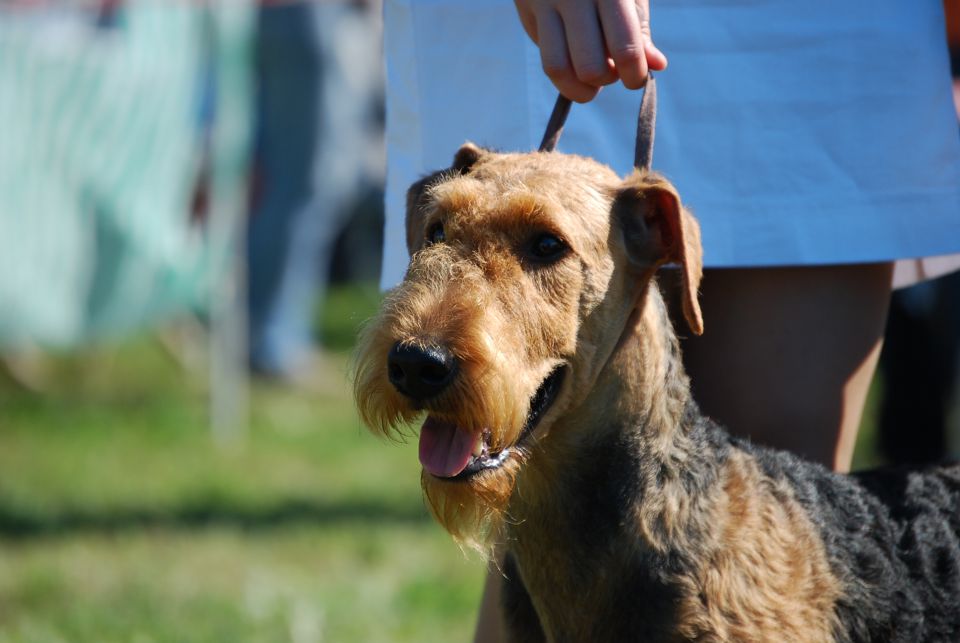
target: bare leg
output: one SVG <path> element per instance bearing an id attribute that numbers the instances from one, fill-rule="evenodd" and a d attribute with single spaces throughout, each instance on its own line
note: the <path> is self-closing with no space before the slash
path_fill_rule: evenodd
<path id="1" fill-rule="evenodd" d="M 706 329 L 703 336 L 683 339 L 683 350 L 694 393 L 703 411 L 733 432 L 763 444 L 786 449 L 840 471 L 848 471 L 865 400 L 881 348 L 892 277 L 892 263 L 821 267 L 708 270 L 703 280 L 701 298 Z"/>
<path id="2" fill-rule="evenodd" d="M 506 639 L 504 626 L 500 607 L 503 576 L 494 563 L 489 563 L 474 639 L 474 643 L 504 643 Z"/>

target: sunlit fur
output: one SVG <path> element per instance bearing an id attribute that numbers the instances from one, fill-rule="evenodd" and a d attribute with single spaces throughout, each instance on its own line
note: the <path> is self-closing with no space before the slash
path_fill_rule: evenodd
<path id="1" fill-rule="evenodd" d="M 411 188 L 406 223 L 411 260 L 403 282 L 387 294 L 380 311 L 362 330 L 355 362 L 355 400 L 363 422 L 384 436 L 405 432 L 429 414 L 477 433 L 489 430 L 491 451 L 515 444 L 527 418 L 532 395 L 555 367 L 566 365 L 568 378 L 553 411 L 540 421 L 534 441 L 514 453 L 504 466 L 461 481 L 439 480 L 424 472 L 421 485 L 434 516 L 457 540 L 486 554 L 501 531 L 521 469 L 561 408 L 574 403 L 591 388 L 605 358 L 616 342 L 593 311 L 615 292 L 609 282 L 614 266 L 608 254 L 610 216 L 580 216 L 581 212 L 608 213 L 620 189 L 641 199 L 646 187 L 659 191 L 673 188 L 656 174 L 641 174 L 625 184 L 608 168 L 581 158 L 558 155 L 499 155 L 476 153 L 470 173 L 441 172 Z M 420 346 L 443 345 L 457 358 L 461 370 L 452 386 L 420 409 L 390 385 L 386 357 L 396 342 Z M 540 269 L 523 256 L 523 245 L 535 234 L 552 232 L 569 244 L 576 261 Z M 628 284 L 619 294 L 621 312 L 629 314 L 636 287 Z M 425 244 L 429 229 L 440 222 L 448 241 L 432 245 Z"/>

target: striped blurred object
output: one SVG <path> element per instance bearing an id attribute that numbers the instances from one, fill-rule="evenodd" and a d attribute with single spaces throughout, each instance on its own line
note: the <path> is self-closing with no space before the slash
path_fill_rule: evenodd
<path id="1" fill-rule="evenodd" d="M 233 267 L 231 250 L 243 216 L 249 130 L 252 8 L 244 0 L 87 2 L 0 2 L 0 350 L 21 346 L 68 347 L 93 339 L 122 335 L 189 311 L 208 312 L 213 294 Z M 205 191 L 208 216 L 201 220 L 192 214 L 199 177 L 209 177 Z"/>

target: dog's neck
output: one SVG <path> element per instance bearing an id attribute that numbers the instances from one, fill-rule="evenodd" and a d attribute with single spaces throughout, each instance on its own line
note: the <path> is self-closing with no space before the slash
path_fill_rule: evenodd
<path id="1" fill-rule="evenodd" d="M 545 507 L 541 496 L 552 497 L 556 488 L 569 482 L 582 487 L 583 477 L 594 463 L 587 453 L 596 453 L 604 470 L 616 468 L 625 476 L 640 476 L 631 483 L 650 487 L 650 493 L 660 495 L 664 477 L 679 476 L 678 466 L 691 466 L 703 459 L 706 440 L 711 432 L 690 395 L 688 378 L 684 370 L 678 342 L 665 305 L 655 281 L 651 281 L 647 292 L 641 294 L 619 340 L 594 381 L 590 392 L 573 404 L 550 430 L 550 434 L 537 448 L 522 475 L 530 492 L 524 495 L 530 502 L 515 498 L 522 506 L 515 507 L 521 518 L 529 511 Z M 633 497 L 645 502 L 642 488 Z M 645 473 L 657 471 L 653 478 L 645 479 Z M 628 484 L 627 479 L 612 484 Z M 617 460 L 609 461 L 615 451 Z"/>
<path id="2" fill-rule="evenodd" d="M 696 523 L 697 509 L 722 458 L 722 439 L 692 402 L 675 335 L 655 283 L 640 301 L 626 331 L 595 382 L 594 393 L 564 416 L 542 447 L 547 453 L 535 453 L 528 465 L 531 470 L 519 484 L 509 511 L 516 523 L 508 527 L 507 537 L 533 596 L 548 587 L 543 595 L 556 595 L 563 587 L 580 586 L 581 596 L 558 597 L 557 605 L 572 605 L 593 594 L 598 602 L 616 601 L 615 590 L 603 581 L 631 568 L 650 575 L 651 594 L 666 597 L 670 590 L 657 584 L 656 570 L 673 558 L 678 540 L 694 538 L 707 527 Z M 608 569 L 579 569 L 570 561 L 603 560 Z M 562 614 L 547 615 L 551 608 L 541 604 L 544 618 L 564 619 Z M 547 534 L 537 525 L 555 525 Z M 646 545 L 638 549 L 637 533 Z M 691 468 L 699 470 L 695 477 L 688 474 Z M 555 447 L 545 444 L 557 437 Z"/>
<path id="3" fill-rule="evenodd" d="M 649 448 L 659 451 L 674 443 L 685 431 L 684 419 L 691 405 L 688 377 L 684 369 L 678 341 L 663 299 L 655 281 L 650 281 L 638 298 L 621 335 L 593 382 L 589 392 L 566 413 L 557 431 L 578 444 L 595 442 L 610 434 L 633 434 L 649 443 Z"/>

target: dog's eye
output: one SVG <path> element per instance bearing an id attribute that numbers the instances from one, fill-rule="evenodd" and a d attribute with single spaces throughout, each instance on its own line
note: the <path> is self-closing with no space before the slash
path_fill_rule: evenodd
<path id="1" fill-rule="evenodd" d="M 445 238 L 445 234 L 443 226 L 441 223 L 436 223 L 428 229 L 426 236 L 427 245 L 444 242 Z"/>
<path id="2" fill-rule="evenodd" d="M 534 238 L 529 247 L 529 254 L 534 258 L 541 261 L 549 261 L 559 259 L 567 250 L 567 246 L 560 238 L 553 234 L 549 233 L 544 233 Z"/>

